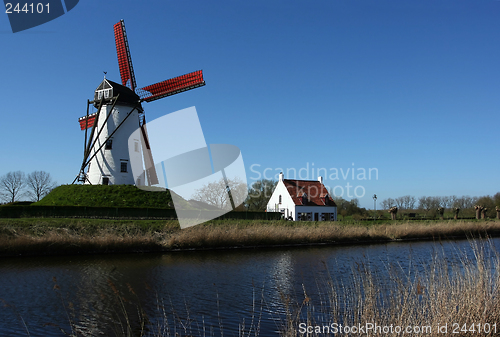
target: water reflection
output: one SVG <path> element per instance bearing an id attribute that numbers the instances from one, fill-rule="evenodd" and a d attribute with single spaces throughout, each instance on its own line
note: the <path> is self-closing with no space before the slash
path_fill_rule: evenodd
<path id="1" fill-rule="evenodd" d="M 273 289 L 276 290 L 274 298 L 278 299 L 281 295 L 291 295 L 293 292 L 293 284 L 294 268 L 292 258 L 292 254 L 289 250 L 278 254 L 271 266 L 271 269 L 269 273 L 270 277 L 273 282 Z"/>
<path id="2" fill-rule="evenodd" d="M 429 261 L 435 252 L 444 252 L 450 265 L 457 264 L 456 253 L 460 250 L 472 255 L 467 241 L 441 243 L 423 242 L 336 247 L 332 246 L 228 251 L 209 251 L 160 254 L 134 254 L 87 256 L 13 258 L 0 259 L 0 331 L 0 335 L 27 335 L 22 318 L 32 336 L 61 336 L 61 329 L 71 331 L 70 319 L 82 336 L 112 336 L 121 331 L 129 318 L 133 330 L 139 331 L 141 323 L 149 323 L 150 332 L 167 321 L 171 329 L 183 334 L 203 335 L 208 334 L 221 335 L 221 327 L 226 335 L 238 335 L 243 321 L 247 331 L 260 323 L 260 336 L 276 335 L 276 331 L 283 328 L 286 296 L 301 301 L 308 297 L 316 304 L 327 303 L 327 280 L 342 285 L 359 272 L 360 266 L 366 266 L 377 272 L 383 283 L 389 268 L 397 268 L 402 276 L 415 265 L 419 269 L 422 262 Z M 500 249 L 500 239 L 493 239 L 496 248 Z M 141 310 L 147 314 L 147 319 L 141 315 Z M 53 289 L 56 283 L 60 289 Z"/>

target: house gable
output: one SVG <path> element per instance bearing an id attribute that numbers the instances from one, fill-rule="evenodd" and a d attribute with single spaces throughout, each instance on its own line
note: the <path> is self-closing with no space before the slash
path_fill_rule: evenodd
<path id="1" fill-rule="evenodd" d="M 295 206 L 294 202 L 292 198 L 289 194 L 283 181 L 279 181 L 276 186 L 270 199 L 267 206 L 268 210 L 275 210 L 278 208 L 277 212 L 281 208 L 291 208 Z M 281 195 L 281 200 L 279 199 Z"/>

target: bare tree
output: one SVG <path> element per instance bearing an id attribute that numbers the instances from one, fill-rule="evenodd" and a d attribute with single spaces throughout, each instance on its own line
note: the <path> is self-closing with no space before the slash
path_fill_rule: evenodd
<path id="1" fill-rule="evenodd" d="M 55 183 L 53 183 L 50 174 L 44 171 L 34 171 L 28 175 L 26 181 L 27 189 L 27 193 L 29 197 L 30 197 L 32 201 L 38 201 L 45 196 L 55 187 Z"/>
<path id="2" fill-rule="evenodd" d="M 203 202 L 221 209 L 232 209 L 231 200 L 229 197 L 229 191 L 231 195 L 236 207 L 240 205 L 245 199 L 248 192 L 246 183 L 245 183 L 238 179 L 227 179 L 227 185 L 225 179 L 220 179 L 219 181 L 211 182 L 197 190 L 193 196 L 194 200 Z"/>
<path id="3" fill-rule="evenodd" d="M 16 171 L 14 172 L 10 172 L 1 177 L 0 178 L 0 196 L 8 202 L 15 202 L 19 197 L 23 195 L 26 182 L 24 173 L 20 171 Z"/>
<path id="4" fill-rule="evenodd" d="M 448 196 L 440 196 L 442 197 L 437 197 L 439 202 L 439 207 L 446 209 L 447 208 L 451 207 L 451 205 L 450 204 L 452 199 Z"/>
<path id="5" fill-rule="evenodd" d="M 463 210 L 471 208 L 469 209 L 472 209 L 476 204 L 478 199 L 477 197 L 463 196 L 462 196 L 455 199 L 453 204 L 451 205 L 454 207 L 459 208 Z"/>
<path id="6" fill-rule="evenodd" d="M 397 208 L 402 210 L 405 209 L 404 204 L 404 198 L 402 197 L 397 197 L 395 200 L 395 201 Z"/>
<path id="7" fill-rule="evenodd" d="M 466 196 L 465 199 L 465 204 L 466 208 L 473 208 L 476 203 L 477 203 L 479 198 L 475 196 L 474 197 Z"/>
<path id="8" fill-rule="evenodd" d="M 430 210 L 436 210 L 439 206 L 439 197 L 438 197 L 423 196 L 419 198 L 419 209 L 423 210 L 424 211 L 426 216 Z"/>
<path id="9" fill-rule="evenodd" d="M 449 202 L 448 207 L 451 208 L 457 208 L 456 205 L 455 205 L 458 199 L 459 198 L 455 195 L 451 195 L 453 196 L 449 196 Z"/>
<path id="10" fill-rule="evenodd" d="M 474 208 L 476 212 L 476 219 L 480 219 L 481 217 L 481 212 L 483 211 L 484 207 L 480 205 L 475 205 Z"/>
<path id="11" fill-rule="evenodd" d="M 484 207 L 484 210 L 481 211 L 484 213 L 484 216 L 492 217 L 494 216 L 495 206 L 495 202 L 493 197 L 489 196 L 482 196 L 484 197 L 480 197 L 477 201 L 478 204 Z"/>
<path id="12" fill-rule="evenodd" d="M 466 203 L 464 199 L 464 196 L 460 196 L 462 197 L 456 197 L 454 201 L 452 206 L 455 208 L 464 209 L 466 209 Z"/>
<path id="13" fill-rule="evenodd" d="M 439 213 L 441 221 L 442 220 L 444 220 L 444 216 L 445 208 L 440 206 L 439 208 L 438 206 L 437 212 Z"/>
<path id="14" fill-rule="evenodd" d="M 387 210 L 394 206 L 395 204 L 395 200 L 391 198 L 387 198 L 381 202 L 382 209 Z"/>
<path id="15" fill-rule="evenodd" d="M 417 201 L 415 197 L 410 195 L 406 195 L 396 199 L 397 201 L 399 198 L 401 205 L 400 209 L 401 208 L 407 210 L 411 210 L 415 208 L 415 205 Z"/>
<path id="16" fill-rule="evenodd" d="M 412 210 L 416 208 L 416 206 L 417 200 L 415 196 L 408 196 L 408 209 L 412 209 Z"/>
<path id="17" fill-rule="evenodd" d="M 397 216 L 398 208 L 394 206 L 392 207 L 387 211 L 391 214 L 391 220 L 396 220 L 397 218 Z"/>

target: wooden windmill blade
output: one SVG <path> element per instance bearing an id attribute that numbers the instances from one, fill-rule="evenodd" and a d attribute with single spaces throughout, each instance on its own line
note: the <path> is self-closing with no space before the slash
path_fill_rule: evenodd
<path id="1" fill-rule="evenodd" d="M 124 19 L 114 25 L 115 41 L 118 59 L 120 73 L 123 86 L 127 86 L 134 92 L 136 88 L 136 82 L 132 64 L 128 41 L 125 29 Z"/>
<path id="2" fill-rule="evenodd" d="M 138 89 L 136 93 L 138 94 L 142 101 L 150 102 L 159 99 L 199 87 L 204 86 L 205 82 L 203 76 L 202 69 L 194 72 L 183 75 L 151 85 Z"/>
<path id="3" fill-rule="evenodd" d="M 143 156 L 144 159 L 145 171 L 148 183 L 149 186 L 153 185 L 157 185 L 159 183 L 155 167 L 153 158 L 146 127 L 145 118 L 140 128 L 141 130 L 141 140 Z"/>

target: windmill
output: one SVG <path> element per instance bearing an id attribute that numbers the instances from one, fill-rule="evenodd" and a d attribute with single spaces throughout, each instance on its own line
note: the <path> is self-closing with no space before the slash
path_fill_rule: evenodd
<path id="1" fill-rule="evenodd" d="M 80 172 L 73 182 L 79 181 L 85 184 L 135 184 L 130 165 L 128 138 L 134 131 L 140 128 L 140 138 L 135 141 L 135 151 L 142 153 L 146 170 L 141 184 L 154 185 L 158 183 L 147 132 L 144 110 L 141 102 L 149 102 L 173 95 L 205 85 L 203 74 L 201 70 L 183 75 L 141 88 L 137 89 L 124 22 L 122 20 L 114 25 L 115 40 L 121 79 L 121 85 L 109 80 L 105 77 L 95 91 L 93 101 L 87 100 L 87 114 L 79 119 L 80 128 L 85 131 L 84 154 Z M 89 115 L 89 108 L 92 103 L 97 111 Z"/>

